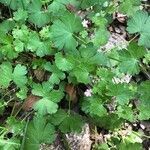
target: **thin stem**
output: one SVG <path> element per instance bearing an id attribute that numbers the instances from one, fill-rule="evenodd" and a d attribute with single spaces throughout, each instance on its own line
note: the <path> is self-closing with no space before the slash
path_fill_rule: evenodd
<path id="1" fill-rule="evenodd" d="M 127 42 L 130 43 L 140 35 L 139 34 L 135 35 L 130 41 Z"/>
<path id="2" fill-rule="evenodd" d="M 25 119 L 26 121 L 26 117 L 27 118 L 34 112 L 32 111 L 28 113 L 21 121 L 22 123 Z"/>
<path id="3" fill-rule="evenodd" d="M 26 135 L 29 122 L 29 117 L 28 120 L 27 120 L 24 132 L 24 135 L 22 141 L 20 150 L 24 150 L 24 146 Z"/>
<path id="4" fill-rule="evenodd" d="M 24 11 L 25 9 L 25 8 L 23 0 L 21 0 L 22 5 L 23 9 Z"/>
<path id="5" fill-rule="evenodd" d="M 140 63 L 140 67 L 142 71 L 147 77 L 150 81 L 150 75 L 147 71 L 145 67 L 142 63 Z"/>
<path id="6" fill-rule="evenodd" d="M 12 116 L 14 112 L 16 104 L 16 100 L 15 102 L 12 109 L 10 116 Z"/>
<path id="7" fill-rule="evenodd" d="M 0 143 L 2 143 L 14 145 L 18 145 L 19 147 L 20 144 L 13 142 L 8 141 L 6 140 L 0 139 Z"/>
<path id="8" fill-rule="evenodd" d="M 116 61 L 121 62 L 121 61 L 117 59 L 110 56 L 107 57 L 109 58 Z"/>
<path id="9" fill-rule="evenodd" d="M 10 90 L 3 95 L 1 99 L 5 99 L 3 98 L 8 95 L 10 92 L 15 90 L 17 88 L 14 88 Z M 12 83 L 9 85 L 10 86 Z"/>
<path id="10" fill-rule="evenodd" d="M 150 136 L 149 136 L 135 132 L 136 131 L 132 131 L 133 133 L 140 137 L 144 137 L 150 139 Z"/>
<path id="11" fill-rule="evenodd" d="M 14 116 L 15 118 L 21 110 L 23 106 L 23 104 L 18 110 Z"/>
<path id="12" fill-rule="evenodd" d="M 71 101 L 69 97 L 69 99 L 68 106 L 69 104 L 68 108 L 69 106 L 68 111 L 69 116 L 70 115 L 71 107 Z"/>
<path id="13" fill-rule="evenodd" d="M 9 4 L 9 8 L 8 6 L 10 16 L 11 16 L 12 19 L 13 17 L 13 16 L 10 9 L 10 6 L 12 2 L 12 0 L 11 0 Z"/>
<path id="14" fill-rule="evenodd" d="M 88 43 L 76 35 L 74 33 L 73 36 L 85 44 L 86 44 Z"/>
<path id="15" fill-rule="evenodd" d="M 1 108 L 8 105 L 8 103 L 15 99 L 16 98 L 11 98 L 9 101 L 5 102 L 4 103 L 4 104 L 0 106 L 0 108 Z"/>

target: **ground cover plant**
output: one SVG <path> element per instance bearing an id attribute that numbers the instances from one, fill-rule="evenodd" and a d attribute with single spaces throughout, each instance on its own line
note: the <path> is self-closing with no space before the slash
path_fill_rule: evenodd
<path id="1" fill-rule="evenodd" d="M 83 124 L 88 123 L 92 130 L 98 134 L 102 130 L 112 135 L 102 143 L 94 143 L 91 149 L 100 150 L 109 150 L 107 149 L 120 150 L 138 150 L 149 148 L 144 145 L 144 141 L 148 141 L 150 137 L 148 132 L 139 132 L 135 129 L 122 132 L 126 127 L 127 124 L 131 126 L 137 125 L 142 121 L 149 121 L 150 117 L 150 65 L 150 24 L 149 5 L 148 1 L 132 0 L 31 0 L 0 0 L 0 149 L 5 150 L 39 150 L 42 143 L 51 144 L 55 141 L 58 134 L 62 135 L 67 133 L 74 132 L 81 133 Z M 110 27 L 119 25 L 118 24 L 124 25 L 126 33 L 126 46 L 114 47 L 108 51 L 103 49 L 111 35 Z M 129 82 L 118 82 L 126 75 L 130 76 Z M 123 14 L 120 18 L 116 15 Z"/>

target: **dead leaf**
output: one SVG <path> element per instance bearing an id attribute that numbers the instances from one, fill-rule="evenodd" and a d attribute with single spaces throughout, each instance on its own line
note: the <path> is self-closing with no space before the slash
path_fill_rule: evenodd
<path id="1" fill-rule="evenodd" d="M 22 109 L 26 111 L 28 111 L 32 109 L 34 104 L 39 100 L 40 100 L 40 97 L 36 96 L 31 94 L 31 95 L 28 96 L 28 97 L 23 104 Z"/>
<path id="2" fill-rule="evenodd" d="M 40 69 L 36 69 L 35 71 L 34 69 L 34 74 L 37 79 L 37 80 L 42 81 L 43 81 L 45 73 L 44 71 Z"/>
<path id="3" fill-rule="evenodd" d="M 70 4 L 69 4 L 65 6 L 67 7 L 66 8 L 71 12 L 76 12 L 76 10 L 75 6 L 74 6 Z"/>
<path id="4" fill-rule="evenodd" d="M 77 92 L 75 86 L 71 84 L 67 84 L 65 88 L 66 93 L 69 95 L 70 102 L 71 101 L 74 103 L 78 102 L 77 101 Z"/>

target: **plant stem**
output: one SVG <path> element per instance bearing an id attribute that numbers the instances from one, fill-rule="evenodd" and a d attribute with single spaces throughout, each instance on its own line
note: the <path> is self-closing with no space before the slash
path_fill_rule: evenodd
<path id="1" fill-rule="evenodd" d="M 8 6 L 10 16 L 11 16 L 12 19 L 13 17 L 13 16 L 10 9 L 10 6 L 12 2 L 12 0 L 11 0 L 9 4 L 9 8 Z"/>
<path id="2" fill-rule="evenodd" d="M 110 56 L 107 57 L 109 58 L 116 61 L 121 62 L 121 61 L 117 59 Z"/>
<path id="3" fill-rule="evenodd" d="M 86 45 L 88 43 L 76 35 L 74 33 L 73 36 L 82 42 Z"/>
<path id="4" fill-rule="evenodd" d="M 28 117 L 26 124 L 24 132 L 24 135 L 22 141 L 20 150 L 24 150 L 24 145 L 27 131 L 27 128 L 29 123 L 29 119 Z"/>
<path id="5" fill-rule="evenodd" d="M 140 67 L 142 71 L 146 76 L 150 81 L 150 75 L 147 71 L 145 67 L 142 63 L 140 63 Z"/>
<path id="6" fill-rule="evenodd" d="M 135 35 L 130 41 L 127 42 L 130 43 L 140 35 L 139 34 Z"/>

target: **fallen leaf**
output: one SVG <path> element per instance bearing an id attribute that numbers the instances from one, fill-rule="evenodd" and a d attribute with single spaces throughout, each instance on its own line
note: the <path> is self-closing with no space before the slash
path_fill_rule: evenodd
<path id="1" fill-rule="evenodd" d="M 40 97 L 36 96 L 31 94 L 31 96 L 30 94 L 24 102 L 22 108 L 23 110 L 27 111 L 31 110 L 34 104 L 39 100 L 40 100 Z"/>
<path id="2" fill-rule="evenodd" d="M 42 81 L 43 81 L 45 73 L 43 70 L 37 69 L 35 71 L 34 69 L 34 74 L 37 79 L 37 80 Z"/>
<path id="3" fill-rule="evenodd" d="M 67 84 L 65 88 L 66 93 L 69 95 L 70 102 L 71 101 L 74 103 L 78 102 L 77 101 L 77 92 L 75 86 L 71 84 Z"/>

